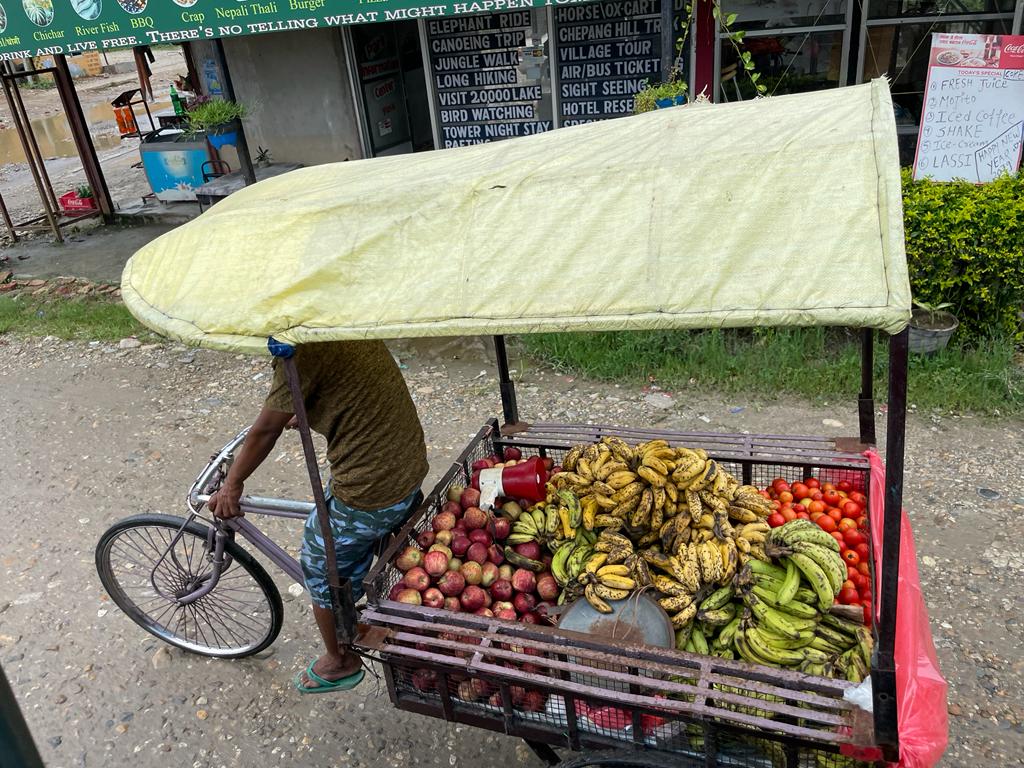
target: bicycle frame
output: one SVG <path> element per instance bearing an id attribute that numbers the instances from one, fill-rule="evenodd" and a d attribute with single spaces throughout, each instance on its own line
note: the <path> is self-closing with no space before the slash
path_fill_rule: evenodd
<path id="1" fill-rule="evenodd" d="M 250 431 L 247 427 L 229 441 L 209 462 L 196 478 L 186 497 L 186 504 L 189 514 L 185 525 L 198 517 L 211 525 L 206 548 L 212 563 L 210 574 L 192 588 L 170 596 L 179 604 L 186 605 L 197 601 L 215 589 L 222 574 L 230 564 L 230 557 L 224 557 L 225 542 L 237 532 L 297 583 L 303 584 L 304 580 L 299 563 L 250 521 L 244 517 L 225 520 L 201 514 L 212 494 L 220 486 L 233 459 L 234 453 Z M 240 508 L 245 514 L 264 515 L 305 521 L 315 508 L 314 503 L 247 495 L 240 499 Z M 173 554 L 173 548 L 183 533 L 184 525 L 170 542 L 167 550 L 154 566 L 154 573 L 168 553 Z M 151 573 L 151 582 L 156 590 L 160 592 Z"/>

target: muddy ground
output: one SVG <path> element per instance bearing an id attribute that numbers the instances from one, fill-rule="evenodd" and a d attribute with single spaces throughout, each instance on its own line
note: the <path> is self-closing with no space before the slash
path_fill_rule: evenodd
<path id="1" fill-rule="evenodd" d="M 384 692 L 370 683 L 349 694 L 300 698 L 290 679 L 318 650 L 306 597 L 291 594 L 283 577 L 277 577 L 286 606 L 285 626 L 273 649 L 247 661 L 212 661 L 164 648 L 111 605 L 94 574 L 93 546 L 106 527 L 127 515 L 149 511 L 180 514 L 184 493 L 205 459 L 252 417 L 268 385 L 265 362 L 162 344 L 122 350 L 118 345 L 0 337 L 0 487 L 6 500 L 0 544 L 0 657 L 48 766 L 378 766 L 539 765 L 515 739 L 393 711 Z M 951 744 L 943 766 L 1020 766 L 1024 749 L 1024 676 L 1021 579 L 1024 571 L 1016 530 L 1024 512 L 1024 423 L 915 413 L 909 421 L 906 503 L 915 527 L 922 577 L 940 661 L 950 684 Z M 652 397 L 639 388 L 575 380 L 515 358 L 522 411 L 532 418 L 729 431 L 810 434 L 855 433 L 854 400 L 837 404 L 718 399 L 681 393 Z M 427 433 L 433 480 L 487 418 L 500 412 L 494 376 L 480 342 L 397 347 Z M 298 440 L 290 435 L 248 485 L 251 491 L 305 497 Z M 299 541 L 297 527 L 273 522 L 265 528 L 294 550 Z"/>
<path id="2" fill-rule="evenodd" d="M 143 170 L 130 167 L 140 160 L 138 138 L 120 140 L 109 102 L 124 91 L 138 87 L 138 77 L 132 72 L 76 79 L 75 84 L 114 203 L 124 204 L 136 201 L 150 191 Z M 59 196 L 87 182 L 74 149 L 56 90 L 22 88 L 21 94 L 33 126 L 55 194 Z M 6 100 L 0 98 L 0 190 L 13 219 L 20 222 L 42 213 L 42 206 L 22 148 L 14 129 Z M 179 49 L 160 48 L 155 50 L 151 81 L 156 102 L 150 109 L 154 111 L 166 107 L 169 88 L 173 78 L 186 73 L 185 63 Z M 131 51 L 114 51 L 106 54 L 111 63 L 133 61 Z M 136 107 L 137 113 L 143 121 L 146 115 L 141 107 Z"/>

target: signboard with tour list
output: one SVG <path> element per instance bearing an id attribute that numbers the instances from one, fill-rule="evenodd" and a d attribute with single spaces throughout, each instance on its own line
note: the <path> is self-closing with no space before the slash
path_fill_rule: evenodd
<path id="1" fill-rule="evenodd" d="M 927 177 L 940 182 L 961 179 L 977 183 L 991 181 L 1004 173 L 1015 174 L 1019 168 L 1024 137 L 1024 36 L 960 34 L 934 34 L 933 38 L 914 168 L 914 179 Z"/>

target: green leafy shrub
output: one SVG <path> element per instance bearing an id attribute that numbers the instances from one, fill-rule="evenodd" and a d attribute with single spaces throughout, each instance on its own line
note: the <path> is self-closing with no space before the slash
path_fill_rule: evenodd
<path id="1" fill-rule="evenodd" d="M 198 103 L 187 112 L 186 116 L 189 133 L 197 133 L 201 131 L 206 131 L 245 117 L 248 109 L 241 103 L 215 98 Z"/>
<path id="2" fill-rule="evenodd" d="M 661 99 L 674 99 L 679 96 L 685 97 L 687 92 L 687 85 L 685 81 L 677 80 L 660 83 L 653 85 L 649 83 L 640 91 L 634 95 L 634 114 L 639 114 L 657 109 L 657 101 Z"/>
<path id="3" fill-rule="evenodd" d="M 903 195 L 906 248 L 911 285 L 915 299 L 932 304 L 949 302 L 960 323 L 961 332 L 974 339 L 995 335 L 1007 335 L 1019 342 L 1024 340 L 1024 173 L 1016 177 L 1004 176 L 990 183 L 979 185 L 964 181 L 945 183 L 912 180 L 909 169 L 903 172 Z"/>

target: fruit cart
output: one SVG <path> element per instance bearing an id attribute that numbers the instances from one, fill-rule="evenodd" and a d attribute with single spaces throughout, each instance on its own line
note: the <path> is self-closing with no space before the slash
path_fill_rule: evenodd
<path id="1" fill-rule="evenodd" d="M 900 587 L 901 519 L 910 295 L 903 244 L 896 134 L 887 84 L 881 80 L 852 88 L 731 105 L 670 110 L 513 141 L 446 152 L 310 168 L 244 190 L 210 212 L 142 249 L 127 265 L 122 284 L 126 305 L 147 325 L 187 343 L 226 350 L 277 355 L 288 370 L 315 503 L 324 523 L 327 513 L 291 352 L 295 344 L 344 339 L 482 335 L 493 336 L 503 417 L 485 422 L 381 556 L 367 579 L 369 603 L 362 609 L 356 644 L 382 666 L 392 702 L 400 709 L 521 737 L 552 765 L 560 760 L 555 750 L 632 749 L 672 765 L 842 766 L 898 758 L 901 752 L 896 625 Z M 397 600 L 409 583 L 394 561 L 417 540 L 434 541 L 451 490 L 474 485 L 474 468 L 538 457 L 547 466 L 578 465 L 581 445 L 623 450 L 665 450 L 679 473 L 689 468 L 682 456 L 698 456 L 703 489 L 717 471 L 729 497 L 764 487 L 774 478 L 791 482 L 817 475 L 859 491 L 870 510 L 873 637 L 869 679 L 860 682 L 649 644 L 612 626 L 586 632 Z M 858 436 L 845 438 L 681 432 L 613 426 L 537 423 L 520 416 L 504 335 L 547 331 L 676 329 L 829 324 L 861 329 L 862 369 Z M 872 354 L 878 331 L 890 338 L 885 471 L 868 449 L 875 441 Z M 347 592 L 334 573 L 331 588 L 337 614 Z M 650 496 L 667 505 L 657 479 L 652 475 Z M 496 534 L 473 539 L 488 552 Z M 255 264 L 252 255 L 271 250 L 269 261 Z"/>

